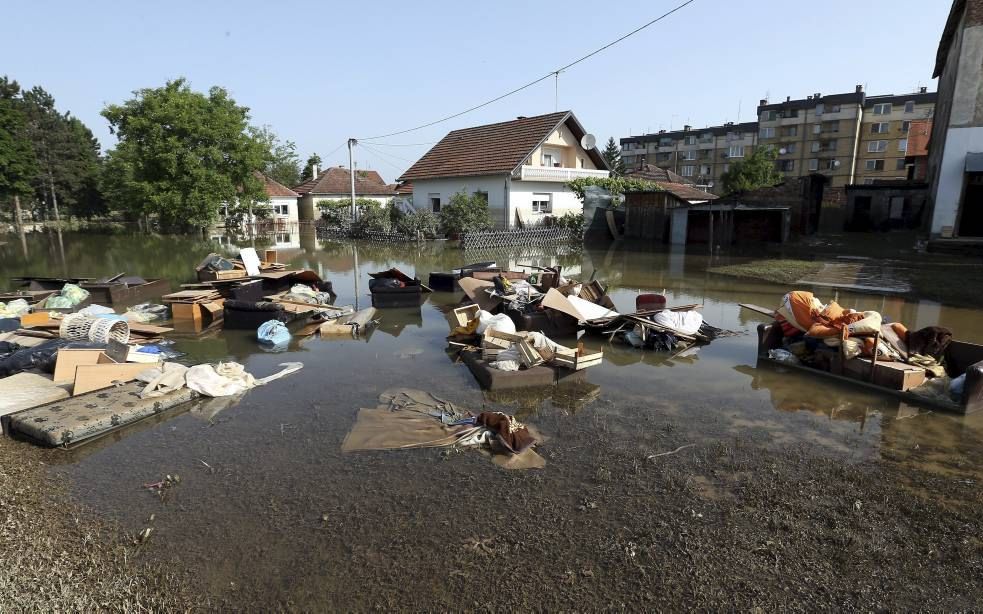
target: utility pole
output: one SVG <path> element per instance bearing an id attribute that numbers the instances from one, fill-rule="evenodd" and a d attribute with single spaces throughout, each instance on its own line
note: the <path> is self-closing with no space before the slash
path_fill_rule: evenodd
<path id="1" fill-rule="evenodd" d="M 348 141 L 350 178 L 351 194 L 351 216 L 353 223 L 356 218 L 356 207 L 355 202 L 356 198 L 355 193 L 355 173 L 353 159 L 353 147 L 358 143 L 357 139 L 349 138 Z"/>

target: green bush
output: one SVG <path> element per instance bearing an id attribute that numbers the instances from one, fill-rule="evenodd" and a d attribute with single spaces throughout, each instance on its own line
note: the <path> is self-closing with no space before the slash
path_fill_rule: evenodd
<path id="1" fill-rule="evenodd" d="M 332 228 L 348 228 L 351 224 L 351 198 L 337 200 L 327 199 L 318 200 L 315 205 L 322 212 L 321 216 L 328 226 Z M 360 198 L 356 198 L 355 203 L 362 213 L 372 210 L 381 210 L 381 206 L 379 202 L 372 199 Z"/>
<path id="2" fill-rule="evenodd" d="M 438 235 L 440 227 L 440 221 L 438 215 L 428 210 L 420 210 L 407 213 L 395 206 L 390 206 L 390 220 L 393 231 L 410 236 L 420 236 L 424 238 L 432 238 Z"/>
<path id="3" fill-rule="evenodd" d="M 441 231 L 448 235 L 454 235 L 465 234 L 469 232 L 476 232 L 489 229 L 492 224 L 487 199 L 476 194 L 470 196 L 463 191 L 453 195 L 448 203 L 442 207 L 439 215 Z"/>
<path id="4" fill-rule="evenodd" d="M 577 237 L 582 237 L 586 226 L 585 217 L 583 213 L 575 213 L 569 211 L 561 216 L 553 218 L 552 223 L 556 226 L 570 230 Z"/>

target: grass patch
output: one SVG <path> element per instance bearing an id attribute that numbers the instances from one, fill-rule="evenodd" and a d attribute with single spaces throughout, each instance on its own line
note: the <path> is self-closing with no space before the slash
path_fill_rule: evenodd
<path id="1" fill-rule="evenodd" d="M 729 265 L 714 267 L 707 269 L 712 273 L 741 278 L 761 280 L 781 284 L 790 284 L 798 281 L 821 270 L 824 264 L 820 262 L 791 259 L 774 259 L 770 260 L 757 260 L 741 264 Z"/>

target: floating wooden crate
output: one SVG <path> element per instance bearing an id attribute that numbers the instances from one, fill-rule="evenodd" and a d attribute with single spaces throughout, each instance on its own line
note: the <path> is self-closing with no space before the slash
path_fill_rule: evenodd
<path id="1" fill-rule="evenodd" d="M 525 337 L 520 335 L 504 332 L 492 329 L 487 329 L 482 337 L 487 338 L 492 338 L 507 341 L 511 343 L 516 343 L 525 339 Z"/>
<path id="2" fill-rule="evenodd" d="M 535 348 L 525 340 L 517 342 L 516 346 L 519 351 L 521 362 L 525 367 L 530 368 L 541 364 L 544 362 L 543 358 Z"/>
<path id="3" fill-rule="evenodd" d="M 472 320 L 477 317 L 480 307 L 475 304 L 456 308 L 446 314 L 446 318 L 452 332 L 456 327 L 464 327 Z"/>
<path id="4" fill-rule="evenodd" d="M 499 348 L 481 348 L 481 355 L 482 359 L 489 362 L 496 361 L 498 358 L 498 356 L 503 350 Z"/>
<path id="5" fill-rule="evenodd" d="M 574 350 L 570 352 L 558 352 L 554 354 L 553 363 L 558 366 L 577 371 L 590 367 L 598 365 L 602 362 L 603 352 L 586 352 L 578 356 Z"/>

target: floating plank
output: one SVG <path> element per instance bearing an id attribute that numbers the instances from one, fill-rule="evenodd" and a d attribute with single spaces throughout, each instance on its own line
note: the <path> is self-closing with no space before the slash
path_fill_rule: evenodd
<path id="1" fill-rule="evenodd" d="M 774 317 L 776 310 L 767 308 L 752 304 L 744 303 L 739 303 L 739 307 L 765 315 L 770 317 Z"/>

